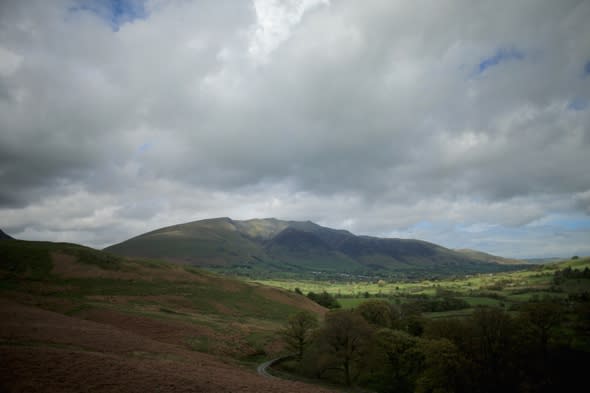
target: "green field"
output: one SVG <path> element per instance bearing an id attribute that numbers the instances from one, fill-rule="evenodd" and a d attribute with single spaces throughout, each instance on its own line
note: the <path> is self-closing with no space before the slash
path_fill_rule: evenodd
<path id="1" fill-rule="evenodd" d="M 511 272 L 482 274 L 449 279 L 414 281 L 386 281 L 382 280 L 341 282 L 333 281 L 291 280 L 252 280 L 257 283 L 293 291 L 297 289 L 304 293 L 325 291 L 336 297 L 343 308 L 347 309 L 356 307 L 368 299 L 376 298 L 387 299 L 399 303 L 404 303 L 418 296 L 434 297 L 449 296 L 464 300 L 471 306 L 493 306 L 508 307 L 514 304 L 528 301 L 533 298 L 566 298 L 571 294 L 581 293 L 590 291 L 590 279 L 569 279 L 557 285 L 554 284 L 554 273 L 559 269 L 571 268 L 580 271 L 590 267 L 590 257 L 574 260 L 567 260 L 546 265 L 534 266 L 526 270 Z"/>

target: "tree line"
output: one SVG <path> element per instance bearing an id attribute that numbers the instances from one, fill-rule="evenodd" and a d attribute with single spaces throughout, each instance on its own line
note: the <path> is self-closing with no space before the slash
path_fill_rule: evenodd
<path id="1" fill-rule="evenodd" d="M 579 309 L 569 310 L 562 304 L 549 300 L 525 304 L 516 312 L 508 312 L 500 308 L 479 307 L 469 317 L 428 320 L 422 317 L 416 307 L 406 307 L 381 300 L 369 300 L 353 310 L 332 310 L 325 315 L 325 319 L 321 325 L 315 314 L 303 311 L 290 317 L 281 333 L 288 347 L 297 356 L 291 370 L 306 376 L 349 385 L 357 385 L 379 392 L 417 392 L 421 393 L 466 392 L 484 393 L 501 392 L 554 392 L 585 380 L 584 371 L 590 360 L 588 344 L 588 304 L 581 304 Z"/>
<path id="2" fill-rule="evenodd" d="M 563 269 L 559 269 L 554 272 L 553 283 L 556 285 L 558 285 L 569 279 L 590 279 L 590 270 L 587 266 L 584 270 L 574 269 L 567 267 Z"/>

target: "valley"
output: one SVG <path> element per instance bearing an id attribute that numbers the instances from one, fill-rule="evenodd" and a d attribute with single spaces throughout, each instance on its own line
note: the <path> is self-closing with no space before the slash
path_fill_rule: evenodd
<path id="1" fill-rule="evenodd" d="M 425 316 L 438 317 L 463 316 L 474 311 L 477 306 L 491 306 L 509 309 L 532 300 L 547 299 L 565 299 L 583 294 L 590 290 L 590 274 L 585 278 L 570 279 L 560 283 L 556 282 L 556 274 L 568 268 L 578 272 L 590 268 L 590 258 L 574 259 L 565 260 L 545 265 L 531 266 L 526 269 L 512 272 L 490 273 L 432 280 L 408 281 L 387 281 L 380 279 L 351 281 L 289 280 L 253 280 L 252 282 L 293 291 L 299 291 L 305 294 L 310 292 L 319 293 L 326 292 L 335 297 L 344 309 L 351 309 L 373 299 L 382 299 L 397 304 L 405 304 L 423 300 L 442 298 L 455 298 L 464 303 L 454 311 L 426 312 Z"/>
<path id="2" fill-rule="evenodd" d="M 377 391 L 428 391 L 447 386 L 458 392 L 475 390 L 471 375 L 478 375 L 491 383 L 481 392 L 520 391 L 524 382 L 532 392 L 542 392 L 575 377 L 590 354 L 590 258 L 578 257 L 542 265 L 508 265 L 511 269 L 495 272 L 434 275 L 426 280 L 337 273 L 334 279 L 306 279 L 306 275 L 269 278 L 221 275 L 187 263 L 174 263 L 153 258 L 125 257 L 75 244 L 25 241 L 9 239 L 0 241 L 0 347 L 2 352 L 0 386 L 6 392 L 90 391 L 95 392 L 137 391 L 188 392 L 280 392 Z M 494 360 L 480 345 L 488 328 L 497 324 L 496 356 L 516 364 L 522 375 L 497 367 L 507 374 L 496 383 L 486 370 Z M 536 351 L 546 351 L 559 359 L 559 364 L 547 361 L 527 363 Z M 296 351 L 300 353 L 270 367 L 263 367 L 269 360 L 291 355 Z M 304 334 L 305 346 L 295 347 L 292 334 Z M 391 373 L 397 362 L 402 362 L 406 374 Z M 443 367 L 439 355 L 453 360 L 455 366 Z M 346 350 L 338 343 L 350 339 L 358 343 Z M 300 319 L 307 326 L 303 331 L 295 326 Z M 523 343 L 522 352 L 516 344 Z"/>
<path id="3" fill-rule="evenodd" d="M 590 0 L 467 1 L 313 0 L 0 0 L 0 393 L 552 393 L 584 390 L 590 361 Z"/>

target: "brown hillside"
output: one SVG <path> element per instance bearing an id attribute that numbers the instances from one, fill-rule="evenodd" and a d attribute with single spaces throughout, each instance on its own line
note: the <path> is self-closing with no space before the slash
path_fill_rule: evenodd
<path id="1" fill-rule="evenodd" d="M 276 334 L 290 315 L 301 310 L 309 310 L 321 316 L 325 310 L 305 297 L 289 292 L 217 276 L 187 267 L 152 261 L 131 261 L 73 244 L 10 241 L 0 243 L 0 392 L 231 392 L 319 392 L 326 391 L 312 386 L 259 377 L 254 370 L 258 360 L 277 356 L 282 350 L 282 343 Z"/>
<path id="2" fill-rule="evenodd" d="M 132 331 L 121 329 L 109 325 L 74 318 L 5 300 L 0 300 L 0 346 L 2 354 L 0 358 L 0 390 L 7 392 L 163 392 L 328 392 L 328 390 L 300 383 L 265 378 L 254 374 L 251 370 L 223 362 L 209 355 L 187 350 L 175 345 L 149 338 L 141 325 L 130 326 Z"/>

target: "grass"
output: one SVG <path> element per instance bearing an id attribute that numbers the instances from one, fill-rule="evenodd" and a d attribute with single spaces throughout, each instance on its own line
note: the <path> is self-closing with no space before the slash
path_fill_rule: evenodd
<path id="1" fill-rule="evenodd" d="M 458 298 L 467 301 L 470 305 L 471 306 L 500 306 L 503 302 L 500 300 L 492 298 L 486 297 L 463 296 Z"/>
<path id="2" fill-rule="evenodd" d="M 338 301 L 343 309 L 352 309 L 357 307 L 361 304 L 368 300 L 367 298 L 340 298 L 342 299 L 338 299 Z"/>
<path id="3" fill-rule="evenodd" d="M 47 246 L 47 243 L 40 242 L 10 241 L 2 241 L 0 252 L 0 261 L 2 261 L 2 268 L 10 275 L 24 275 L 31 279 L 41 279 L 48 275 L 53 267 Z"/>
<path id="4" fill-rule="evenodd" d="M 344 309 L 356 308 L 368 299 L 387 299 L 395 303 L 406 303 L 420 296 L 437 296 L 450 295 L 466 301 L 471 306 L 502 306 L 506 308 L 539 297 L 566 297 L 571 293 L 590 291 L 590 279 L 567 279 L 554 289 L 553 277 L 556 270 L 569 266 L 580 270 L 590 267 L 590 258 L 566 261 L 516 272 L 483 274 L 453 279 L 410 281 L 353 281 L 345 282 L 306 280 L 258 280 L 248 283 L 217 276 L 189 267 L 181 269 L 163 262 L 151 260 L 131 261 L 102 252 L 73 244 L 17 241 L 2 241 L 0 245 L 0 295 L 28 298 L 46 308 L 73 316 L 82 316 L 89 311 L 102 309 L 164 321 L 176 321 L 203 327 L 223 335 L 237 334 L 237 341 L 249 349 L 244 354 L 257 357 L 268 342 L 276 338 L 274 334 L 289 316 L 301 309 L 276 300 L 265 293 L 260 284 L 277 287 L 293 291 L 298 287 L 303 293 L 326 291 L 336 296 Z M 60 276 L 53 273 L 52 254 L 70 254 L 78 264 L 98 267 L 99 271 L 110 272 L 110 279 L 103 276 L 76 278 Z M 190 348 L 214 353 L 224 343 L 212 345 L 211 336 L 192 337 L 186 344 Z M 428 318 L 448 318 L 468 315 L 474 308 L 460 310 L 425 314 Z M 171 271 L 179 274 L 173 278 L 162 278 Z M 226 349 L 235 343 L 227 341 Z"/>
<path id="5" fill-rule="evenodd" d="M 175 265 L 157 261 L 128 260 L 85 247 L 64 243 L 31 242 L 23 241 L 2 241 L 0 245 L 0 296 L 29 302 L 40 307 L 75 317 L 83 317 L 92 311 L 106 310 L 117 313 L 138 316 L 161 321 L 173 321 L 204 327 L 206 331 L 232 338 L 212 346 L 211 341 L 220 339 L 204 336 L 189 340 L 186 344 L 189 348 L 209 352 L 220 350 L 234 350 L 235 356 L 240 357 L 238 342 L 244 349 L 244 354 L 260 353 L 268 341 L 275 339 L 274 333 L 288 317 L 302 309 L 289 303 L 288 294 L 267 293 L 258 285 L 217 276 L 189 267 L 180 269 Z M 66 276 L 53 272 L 53 256 L 63 254 L 75 257 L 69 263 L 83 265 L 98 267 L 86 270 L 97 276 L 86 277 Z M 106 276 L 100 272 L 110 272 Z"/>
<path id="6" fill-rule="evenodd" d="M 187 343 L 190 348 L 196 351 L 207 353 L 211 352 L 213 346 L 211 338 L 207 336 L 199 336 L 197 337 L 193 337 L 187 340 Z"/>
<path id="7" fill-rule="evenodd" d="M 554 271 L 568 267 L 580 270 L 590 267 L 590 257 L 542 265 L 532 266 L 528 269 L 510 272 L 480 274 L 464 277 L 434 280 L 410 281 L 352 281 L 348 282 L 305 280 L 254 280 L 258 283 L 294 291 L 296 287 L 304 293 L 325 291 L 337 297 L 342 307 L 346 309 L 355 308 L 370 298 L 385 298 L 397 303 L 404 303 L 419 295 L 432 297 L 446 295 L 451 295 L 467 301 L 470 306 L 506 306 L 545 297 L 565 298 L 570 294 L 586 292 L 590 291 L 590 279 L 570 279 L 563 282 L 556 288 L 553 283 Z M 430 313 L 430 317 L 445 317 L 444 313 Z M 458 312 L 449 312 L 452 317 L 469 311 L 462 310 Z"/>
<path id="8" fill-rule="evenodd" d="M 438 312 L 426 313 L 425 314 L 426 317 L 432 319 L 441 319 L 456 318 L 465 317 L 471 315 L 475 309 L 474 308 L 470 308 L 468 309 L 458 310 Z"/>

